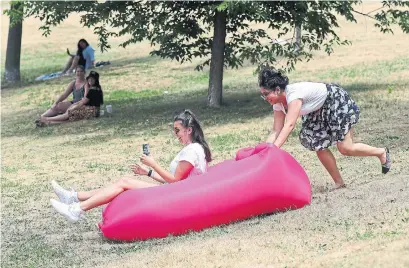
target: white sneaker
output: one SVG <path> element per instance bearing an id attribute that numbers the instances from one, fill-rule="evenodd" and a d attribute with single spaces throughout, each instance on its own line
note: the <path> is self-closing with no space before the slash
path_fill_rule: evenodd
<path id="1" fill-rule="evenodd" d="M 57 182 L 53 180 L 51 183 L 54 190 L 60 201 L 65 204 L 70 204 L 74 203 L 79 202 L 76 193 L 72 188 L 71 191 L 65 189 L 60 186 Z"/>
<path id="2" fill-rule="evenodd" d="M 79 203 L 74 203 L 70 205 L 65 204 L 54 199 L 50 199 L 51 204 L 57 212 L 58 212 L 65 217 L 68 221 L 72 222 L 76 222 L 81 219 L 84 213 L 85 212 L 80 209 Z"/>

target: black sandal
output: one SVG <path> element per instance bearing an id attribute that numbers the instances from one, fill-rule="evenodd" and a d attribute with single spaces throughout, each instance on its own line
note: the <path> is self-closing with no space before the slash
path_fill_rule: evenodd
<path id="1" fill-rule="evenodd" d="M 388 173 L 391 167 L 391 162 L 389 149 L 387 148 L 385 148 L 386 156 L 386 161 L 383 165 L 382 163 L 382 173 L 384 174 Z"/>
<path id="2" fill-rule="evenodd" d="M 38 121 L 40 122 L 36 122 L 36 126 L 39 127 L 44 127 L 49 125 L 49 123 L 44 123 L 46 122 Z"/>

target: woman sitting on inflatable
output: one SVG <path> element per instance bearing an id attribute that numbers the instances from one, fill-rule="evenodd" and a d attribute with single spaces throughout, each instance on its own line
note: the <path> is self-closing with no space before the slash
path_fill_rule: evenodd
<path id="1" fill-rule="evenodd" d="M 353 126 L 359 121 L 360 109 L 350 97 L 346 90 L 335 84 L 329 84 L 309 82 L 302 82 L 289 84 L 289 79 L 273 68 L 266 67 L 259 72 L 259 84 L 262 96 L 267 101 L 273 106 L 274 114 L 274 121 L 273 132 L 266 141 L 280 147 L 284 144 L 294 127 L 299 116 L 302 115 L 302 128 L 299 135 L 300 142 L 306 148 L 315 152 L 321 162 L 330 174 L 335 183 L 335 189 L 346 186 L 338 169 L 335 158 L 328 148 L 332 145 L 337 145 L 339 152 L 344 155 L 351 156 L 376 156 L 382 165 L 382 173 L 387 173 L 392 165 L 388 148 L 379 148 L 360 143 L 353 143 Z"/>
<path id="2" fill-rule="evenodd" d="M 208 145 L 205 140 L 203 132 L 199 122 L 194 114 L 190 110 L 186 110 L 174 118 L 174 132 L 177 137 L 184 147 L 176 156 L 170 165 L 170 172 L 161 167 L 152 157 L 144 155 L 140 157 L 141 162 L 152 169 L 147 169 L 137 164 L 132 167 L 132 171 L 136 174 L 149 176 L 155 180 L 162 183 L 174 183 L 192 176 L 201 174 L 207 171 L 208 164 L 211 160 L 211 153 Z M 91 209 L 108 203 L 124 191 L 132 189 L 158 186 L 157 184 L 145 182 L 129 177 L 125 177 L 104 188 L 81 192 L 76 192 L 64 189 L 54 181 L 52 181 L 53 188 L 60 201 L 52 199 L 50 200 L 53 207 L 70 221 L 74 222 L 78 221 L 85 212 Z"/>

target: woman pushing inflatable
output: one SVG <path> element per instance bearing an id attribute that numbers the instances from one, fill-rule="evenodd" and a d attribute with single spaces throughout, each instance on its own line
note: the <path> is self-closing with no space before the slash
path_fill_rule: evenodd
<path id="1" fill-rule="evenodd" d="M 302 115 L 302 128 L 299 135 L 300 142 L 306 148 L 316 152 L 319 159 L 334 180 L 336 189 L 346 186 L 338 169 L 335 158 L 328 148 L 332 145 L 336 145 L 341 154 L 349 156 L 374 156 L 379 158 L 382 168 L 382 173 L 386 174 L 390 170 L 391 162 L 388 148 L 379 148 L 360 143 L 353 143 L 353 125 L 359 121 L 360 109 L 343 88 L 335 84 L 329 84 L 309 82 L 302 82 L 289 84 L 289 79 L 273 68 L 265 67 L 259 72 L 259 85 L 262 97 L 273 106 L 274 116 L 273 132 L 266 141 L 280 147 L 284 144 L 294 127 L 299 116 Z"/>

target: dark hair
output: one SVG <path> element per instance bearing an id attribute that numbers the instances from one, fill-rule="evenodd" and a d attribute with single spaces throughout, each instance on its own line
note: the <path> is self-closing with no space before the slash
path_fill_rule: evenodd
<path id="1" fill-rule="evenodd" d="M 272 67 L 266 66 L 261 69 L 259 73 L 258 81 L 259 83 L 259 87 L 261 87 L 267 90 L 275 90 L 277 86 L 278 87 L 283 91 L 285 89 L 289 82 L 289 80 L 287 76 L 281 74 L 281 72 Z"/>
<path id="2" fill-rule="evenodd" d="M 210 149 L 204 137 L 204 134 L 201 126 L 200 123 L 196 117 L 194 113 L 189 110 L 185 110 L 178 115 L 174 117 L 174 122 L 179 121 L 183 122 L 182 123 L 183 127 L 187 128 L 190 127 L 192 128 L 192 141 L 195 142 L 199 143 L 203 148 L 205 153 L 205 157 L 207 162 L 211 162 L 212 161 Z"/>
<path id="3" fill-rule="evenodd" d="M 85 67 L 82 65 L 78 65 L 75 67 L 75 71 L 78 67 L 79 68 L 83 71 L 85 72 Z"/>
<path id="4" fill-rule="evenodd" d="M 77 56 L 82 56 L 82 53 L 83 49 L 80 45 L 80 42 L 84 42 L 86 45 L 87 48 L 89 45 L 89 43 L 84 39 L 80 39 L 77 44 Z"/>
<path id="5" fill-rule="evenodd" d="M 99 88 L 101 88 L 99 80 L 99 73 L 95 71 L 91 71 L 86 78 L 87 81 L 90 77 L 91 77 L 95 79 L 95 86 Z"/>
<path id="6" fill-rule="evenodd" d="M 99 90 L 101 91 L 101 104 L 103 104 L 103 94 L 101 86 L 99 80 L 99 73 L 95 71 L 91 71 L 86 78 L 86 79 L 88 83 L 88 79 L 91 78 L 91 77 L 95 79 L 95 87 Z"/>

